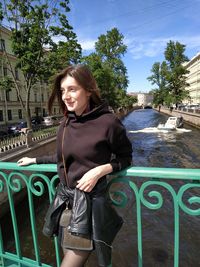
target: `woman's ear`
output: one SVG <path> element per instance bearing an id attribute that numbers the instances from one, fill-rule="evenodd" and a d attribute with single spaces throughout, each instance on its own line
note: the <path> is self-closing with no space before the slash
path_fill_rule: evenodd
<path id="1" fill-rule="evenodd" d="M 92 93 L 88 91 L 87 90 L 87 94 L 85 94 L 89 97 L 90 97 Z"/>

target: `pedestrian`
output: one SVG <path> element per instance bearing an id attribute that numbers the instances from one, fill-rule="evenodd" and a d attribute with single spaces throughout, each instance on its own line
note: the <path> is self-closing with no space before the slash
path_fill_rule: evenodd
<path id="1" fill-rule="evenodd" d="M 98 87 L 94 78 L 88 67 L 85 65 L 78 64 L 69 66 L 56 76 L 48 105 L 49 112 L 51 113 L 56 97 L 64 116 L 57 133 L 57 152 L 55 156 L 43 156 L 35 158 L 24 157 L 17 162 L 21 166 L 36 163 L 57 163 L 58 174 L 60 182 L 57 188 L 55 196 L 47 212 L 43 232 L 48 236 L 58 235 L 64 254 L 61 267 L 83 267 L 92 250 L 96 251 L 99 266 L 111 266 L 111 250 L 113 240 L 123 223 L 122 219 L 111 205 L 106 193 L 107 189 L 107 184 L 106 175 L 119 171 L 131 165 L 132 153 L 132 146 L 126 135 L 125 128 L 117 117 L 109 111 L 107 103 L 101 99 Z"/>

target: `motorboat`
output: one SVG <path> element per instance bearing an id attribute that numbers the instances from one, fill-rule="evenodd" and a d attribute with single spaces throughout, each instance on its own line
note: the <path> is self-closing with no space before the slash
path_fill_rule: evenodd
<path id="1" fill-rule="evenodd" d="M 127 132 L 132 133 L 140 133 L 138 132 L 147 133 L 168 133 L 171 131 L 173 131 L 177 133 L 191 132 L 191 129 L 186 129 L 182 128 L 183 126 L 183 117 L 181 116 L 179 117 L 169 117 L 165 124 L 160 124 L 156 127 L 150 127 L 138 130 L 130 130 Z"/>
<path id="2" fill-rule="evenodd" d="M 175 129 L 183 127 L 183 117 L 181 116 L 179 117 L 169 117 L 167 121 L 165 121 L 167 122 L 163 124 L 159 124 L 157 127 L 158 130 L 177 130 Z"/>

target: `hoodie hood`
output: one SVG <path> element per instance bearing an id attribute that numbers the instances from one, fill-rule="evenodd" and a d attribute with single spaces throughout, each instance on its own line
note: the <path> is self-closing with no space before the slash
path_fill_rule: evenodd
<path id="1" fill-rule="evenodd" d="M 100 116 L 104 114 L 111 113 L 109 109 L 108 104 L 106 101 L 103 101 L 100 105 L 96 106 L 95 107 L 93 103 L 90 104 L 90 111 L 87 112 L 80 115 L 79 116 L 74 113 L 76 112 L 69 112 L 68 115 L 69 120 L 78 121 L 83 121 L 95 118 Z"/>

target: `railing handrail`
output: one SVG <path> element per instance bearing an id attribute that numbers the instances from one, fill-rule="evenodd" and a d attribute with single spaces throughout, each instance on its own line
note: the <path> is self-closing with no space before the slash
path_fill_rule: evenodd
<path id="1" fill-rule="evenodd" d="M 121 176 L 146 177 L 163 179 L 162 178 L 174 179 L 174 180 L 178 179 L 191 180 L 189 179 L 195 180 L 199 180 L 200 182 L 200 169 L 176 168 L 171 168 L 151 167 L 130 167 L 120 172 L 113 174 L 118 177 Z M 34 171 L 48 172 L 57 172 L 57 165 L 55 164 L 34 164 L 26 166 L 20 166 L 16 163 L 10 162 L 0 162 L 0 169 L 3 170 Z"/>

